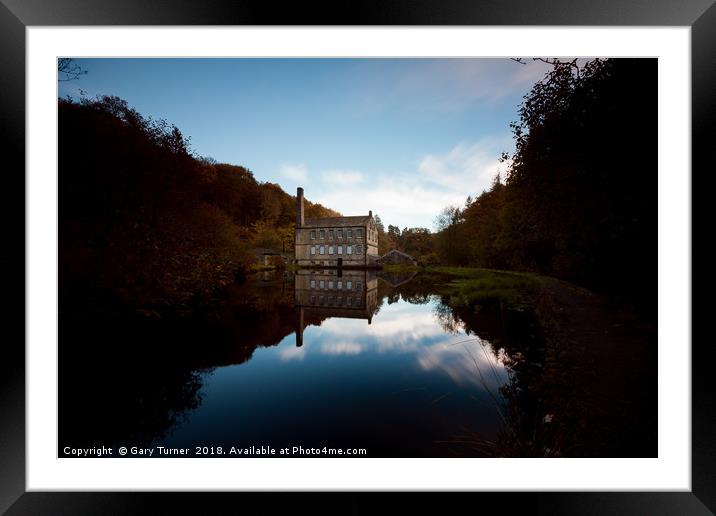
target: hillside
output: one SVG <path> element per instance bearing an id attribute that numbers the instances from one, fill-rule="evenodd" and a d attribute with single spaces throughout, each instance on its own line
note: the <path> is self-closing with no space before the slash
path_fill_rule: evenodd
<path id="1" fill-rule="evenodd" d="M 61 307 L 127 307 L 158 313 L 199 301 L 232 281 L 248 269 L 254 260 L 249 250 L 254 247 L 280 248 L 284 244 L 292 245 L 295 197 L 283 191 L 279 185 L 260 181 L 246 168 L 199 157 L 190 152 L 189 139 L 176 127 L 164 121 L 145 118 L 120 98 L 106 96 L 95 99 L 59 100 L 59 263 Z M 307 200 L 306 211 L 309 217 L 339 215 L 334 211 Z"/>

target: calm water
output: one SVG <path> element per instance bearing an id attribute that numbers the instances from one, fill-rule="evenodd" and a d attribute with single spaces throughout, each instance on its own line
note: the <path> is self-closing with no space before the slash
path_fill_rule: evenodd
<path id="1" fill-rule="evenodd" d="M 113 322 L 94 324 L 82 319 L 61 324 L 60 381 L 60 446 L 146 446 L 247 448 L 251 446 L 365 448 L 368 456 L 461 456 L 500 455 L 500 436 L 526 425 L 534 416 L 529 384 L 540 366 L 540 342 L 533 322 L 527 314 L 456 309 L 440 296 L 434 280 L 354 271 L 302 271 L 298 275 L 278 273 L 262 274 L 234 287 L 228 297 L 198 317 L 183 321 Z"/>

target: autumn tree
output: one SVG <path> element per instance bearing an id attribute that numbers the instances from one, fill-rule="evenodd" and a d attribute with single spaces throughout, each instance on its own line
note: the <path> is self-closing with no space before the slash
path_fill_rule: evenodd
<path id="1" fill-rule="evenodd" d="M 595 59 L 582 64 L 576 61 L 546 60 L 552 67 L 525 97 L 518 111 L 519 120 L 511 125 L 515 143 L 515 153 L 506 157 L 509 165 L 504 182 L 497 178 L 489 190 L 468 201 L 465 208 L 448 207 L 438 217 L 438 249 L 443 259 L 451 263 L 534 271 L 563 278 L 610 294 L 641 309 L 655 313 L 656 285 L 657 199 L 656 192 L 657 152 L 657 63 L 655 59 Z"/>

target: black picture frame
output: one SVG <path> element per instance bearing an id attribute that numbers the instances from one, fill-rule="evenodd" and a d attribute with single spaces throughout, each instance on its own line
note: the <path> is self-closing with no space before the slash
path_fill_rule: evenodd
<path id="1" fill-rule="evenodd" d="M 1 255 L 6 278 L 20 282 L 19 270 L 25 271 L 25 227 L 18 224 L 18 211 L 25 208 L 25 28 L 29 26 L 138 25 L 558 25 L 691 26 L 692 130 L 692 179 L 716 172 L 716 159 L 711 147 L 716 138 L 716 7 L 713 0 L 463 0 L 354 1 L 349 4 L 289 3 L 279 6 L 271 2 L 237 1 L 232 2 L 179 0 L 0 0 L 0 135 L 5 191 L 5 229 L 14 247 Z M 323 493 L 303 493 L 281 498 L 261 493 L 215 493 L 192 496 L 188 493 L 135 493 L 25 492 L 25 327 L 17 335 L 5 334 L 0 363 L 0 511 L 9 515 L 32 514 L 93 514 L 142 512 L 159 501 L 164 514 L 179 512 L 213 513 L 222 508 L 235 510 L 254 502 L 266 508 L 350 513 L 371 512 L 384 506 L 384 496 L 374 493 L 327 494 Z M 662 492 L 468 493 L 451 495 L 450 506 L 463 502 L 476 509 L 497 508 L 502 512 L 552 514 L 713 514 L 716 510 L 716 402 L 710 380 L 714 353 L 710 340 L 692 339 L 692 490 L 688 492 Z M 411 506 L 446 509 L 444 498 L 415 493 L 404 498 L 401 514 Z M 20 300 L 13 298 L 6 309 L 7 321 L 17 328 L 25 318 L 24 294 Z M 695 228 L 701 221 L 692 216 Z"/>

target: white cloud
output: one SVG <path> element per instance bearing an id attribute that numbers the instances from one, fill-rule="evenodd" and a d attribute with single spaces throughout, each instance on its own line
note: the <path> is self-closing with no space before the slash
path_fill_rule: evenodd
<path id="1" fill-rule="evenodd" d="M 306 181 L 308 177 L 308 173 L 307 169 L 303 164 L 299 164 L 283 163 L 280 167 L 280 173 L 284 176 L 294 181 Z"/>
<path id="2" fill-rule="evenodd" d="M 324 182 L 328 185 L 341 185 L 341 186 L 357 184 L 363 182 L 363 175 L 360 171 L 350 170 L 331 170 L 323 173 L 322 176 Z"/>
<path id="3" fill-rule="evenodd" d="M 524 94 L 551 69 L 549 64 L 528 58 L 521 64 L 506 58 L 444 58 L 438 59 L 407 59 L 397 65 L 391 61 L 367 60 L 356 65 L 368 69 L 361 75 L 364 79 L 355 102 L 368 112 L 395 110 L 429 116 L 442 116 L 447 113 L 460 113 L 468 106 L 477 103 L 492 103 L 514 93 Z"/>
<path id="4" fill-rule="evenodd" d="M 479 385 L 496 393 L 499 386 L 508 380 L 504 365 L 494 352 L 490 344 L 474 335 L 468 335 L 462 326 L 453 334 L 446 333 L 434 315 L 434 301 L 427 305 L 411 305 L 405 302 L 384 306 L 368 327 L 365 320 L 332 317 L 324 321 L 319 328 L 309 327 L 305 330 L 303 347 L 297 349 L 289 338 L 277 351 L 281 361 L 297 360 L 302 361 L 308 355 L 352 356 L 369 353 L 413 356 L 418 367 L 425 371 L 442 372 L 458 383 Z"/>
<path id="5" fill-rule="evenodd" d="M 280 346 L 278 350 L 278 355 L 282 361 L 289 361 L 294 360 L 299 361 L 303 361 L 306 355 L 306 347 L 296 347 L 292 342 L 288 341 Z"/>
<path id="6" fill-rule="evenodd" d="M 357 342 L 323 342 L 320 348 L 321 353 L 331 355 L 357 355 L 363 351 L 363 346 Z"/>
<path id="7" fill-rule="evenodd" d="M 486 138 L 477 142 L 458 144 L 444 153 L 426 154 L 416 162 L 416 169 L 411 172 L 383 172 L 371 174 L 371 180 L 365 180 L 361 172 L 334 171 L 332 176 L 325 172 L 320 189 L 314 188 L 310 195 L 317 201 L 346 215 L 364 214 L 371 210 L 380 216 L 384 223 L 405 227 L 427 227 L 432 229 L 434 219 L 445 206 L 452 205 L 462 205 L 468 195 L 475 197 L 489 188 L 497 172 L 505 172 L 508 164 L 499 162 L 500 154 L 513 148 L 511 139 Z"/>
<path id="8" fill-rule="evenodd" d="M 366 214 L 370 209 L 375 214 L 379 214 L 384 223 L 407 227 L 432 227 L 432 221 L 442 208 L 450 204 L 462 204 L 467 194 L 438 191 L 406 174 L 401 176 L 383 177 L 377 180 L 345 188 L 329 188 L 313 194 L 318 202 L 335 209 L 346 215 L 355 215 Z"/>
<path id="9" fill-rule="evenodd" d="M 454 147 L 447 153 L 440 155 L 427 154 L 420 162 L 418 168 L 420 172 L 427 181 L 451 190 L 467 192 L 473 195 L 478 194 L 489 188 L 498 171 L 504 171 L 507 167 L 499 162 L 500 153 L 509 148 L 510 142 L 493 139 L 485 139 L 473 144 L 461 143 Z"/>

